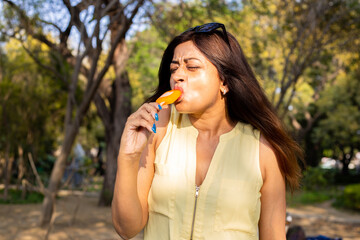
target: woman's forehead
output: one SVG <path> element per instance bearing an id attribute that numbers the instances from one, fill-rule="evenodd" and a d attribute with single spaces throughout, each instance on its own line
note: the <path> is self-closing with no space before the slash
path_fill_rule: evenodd
<path id="1" fill-rule="evenodd" d="M 189 41 L 182 43 L 177 46 L 174 51 L 173 60 L 178 61 L 184 61 L 185 59 L 192 60 L 197 60 L 195 59 L 201 60 L 201 61 L 205 59 L 205 57 L 202 53 L 195 45 L 192 41 Z"/>

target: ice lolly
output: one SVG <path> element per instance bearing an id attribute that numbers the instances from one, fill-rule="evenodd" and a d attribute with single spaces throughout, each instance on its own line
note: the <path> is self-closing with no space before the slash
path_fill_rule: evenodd
<path id="1" fill-rule="evenodd" d="M 183 93 L 179 90 L 170 90 L 161 95 L 156 101 L 158 104 L 162 105 L 166 105 L 174 103 L 181 95 Z"/>

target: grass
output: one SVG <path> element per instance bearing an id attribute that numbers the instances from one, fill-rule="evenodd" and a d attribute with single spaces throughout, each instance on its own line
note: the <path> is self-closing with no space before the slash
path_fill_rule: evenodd
<path id="1" fill-rule="evenodd" d="M 336 200 L 333 205 L 334 206 L 338 208 L 345 208 L 360 212 L 360 184 L 351 184 L 346 186 L 342 192 L 336 199 Z"/>
<path id="2" fill-rule="evenodd" d="M 317 191 L 313 190 L 303 190 L 295 192 L 294 192 L 292 196 L 291 193 L 287 193 L 286 198 L 288 206 L 293 207 L 304 205 L 307 205 L 321 203 L 335 198 L 340 194 L 340 190 L 336 188 L 331 188 L 333 189 L 322 189 Z"/>
<path id="3" fill-rule="evenodd" d="M 70 190 L 74 190 L 90 192 L 100 192 L 103 186 L 103 180 L 104 180 L 102 176 L 93 176 L 95 177 L 91 177 L 83 178 L 83 181 L 81 185 L 76 187 L 74 187 L 71 183 L 67 186 L 61 189 Z"/>
<path id="4" fill-rule="evenodd" d="M 87 192 L 100 192 L 102 188 L 103 184 L 103 180 L 104 180 L 102 176 L 97 176 L 93 177 L 91 182 L 90 183 L 87 187 Z"/>
<path id="5" fill-rule="evenodd" d="M 40 203 L 42 202 L 44 197 L 41 193 L 33 192 L 27 192 L 27 193 L 24 199 L 21 198 L 22 190 L 10 189 L 8 191 L 8 198 L 9 199 L 5 200 L 2 198 L 0 198 L 0 204 L 23 204 L 36 203 Z M 1 189 L 0 191 L 0 195 L 2 195 L 2 197 L 4 193 L 4 189 Z"/>

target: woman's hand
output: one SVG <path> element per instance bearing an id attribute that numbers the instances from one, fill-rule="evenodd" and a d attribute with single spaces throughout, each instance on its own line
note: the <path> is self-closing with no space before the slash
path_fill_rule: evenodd
<path id="1" fill-rule="evenodd" d="M 147 201 L 154 174 L 154 165 L 156 146 L 156 142 L 161 141 L 166 132 L 166 127 L 169 121 L 170 115 L 170 109 L 166 106 L 162 107 L 163 111 L 159 112 L 161 109 L 157 103 L 146 103 L 128 118 L 122 136 L 118 159 L 118 164 L 112 204 L 112 215 L 114 227 L 119 234 L 127 239 L 132 238 L 144 228 L 148 218 L 148 208 Z M 158 130 L 154 125 L 158 124 Z"/>
<path id="2" fill-rule="evenodd" d="M 146 103 L 141 106 L 137 111 L 130 115 L 127 121 L 122 135 L 119 154 L 123 155 L 132 156 L 140 156 L 144 148 L 151 133 L 156 133 L 156 121 L 158 121 L 158 112 L 163 108 L 155 102 L 151 103 Z"/>

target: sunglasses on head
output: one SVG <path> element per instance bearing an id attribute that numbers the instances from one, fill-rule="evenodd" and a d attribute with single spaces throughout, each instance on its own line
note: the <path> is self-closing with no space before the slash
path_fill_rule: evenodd
<path id="1" fill-rule="evenodd" d="M 202 25 L 190 28 L 184 32 L 184 33 L 188 32 L 193 31 L 196 33 L 209 33 L 218 29 L 221 28 L 223 32 L 225 42 L 227 43 L 230 49 L 232 49 L 231 48 L 226 30 L 225 25 L 220 23 L 212 22 L 213 23 L 209 23 Z"/>

